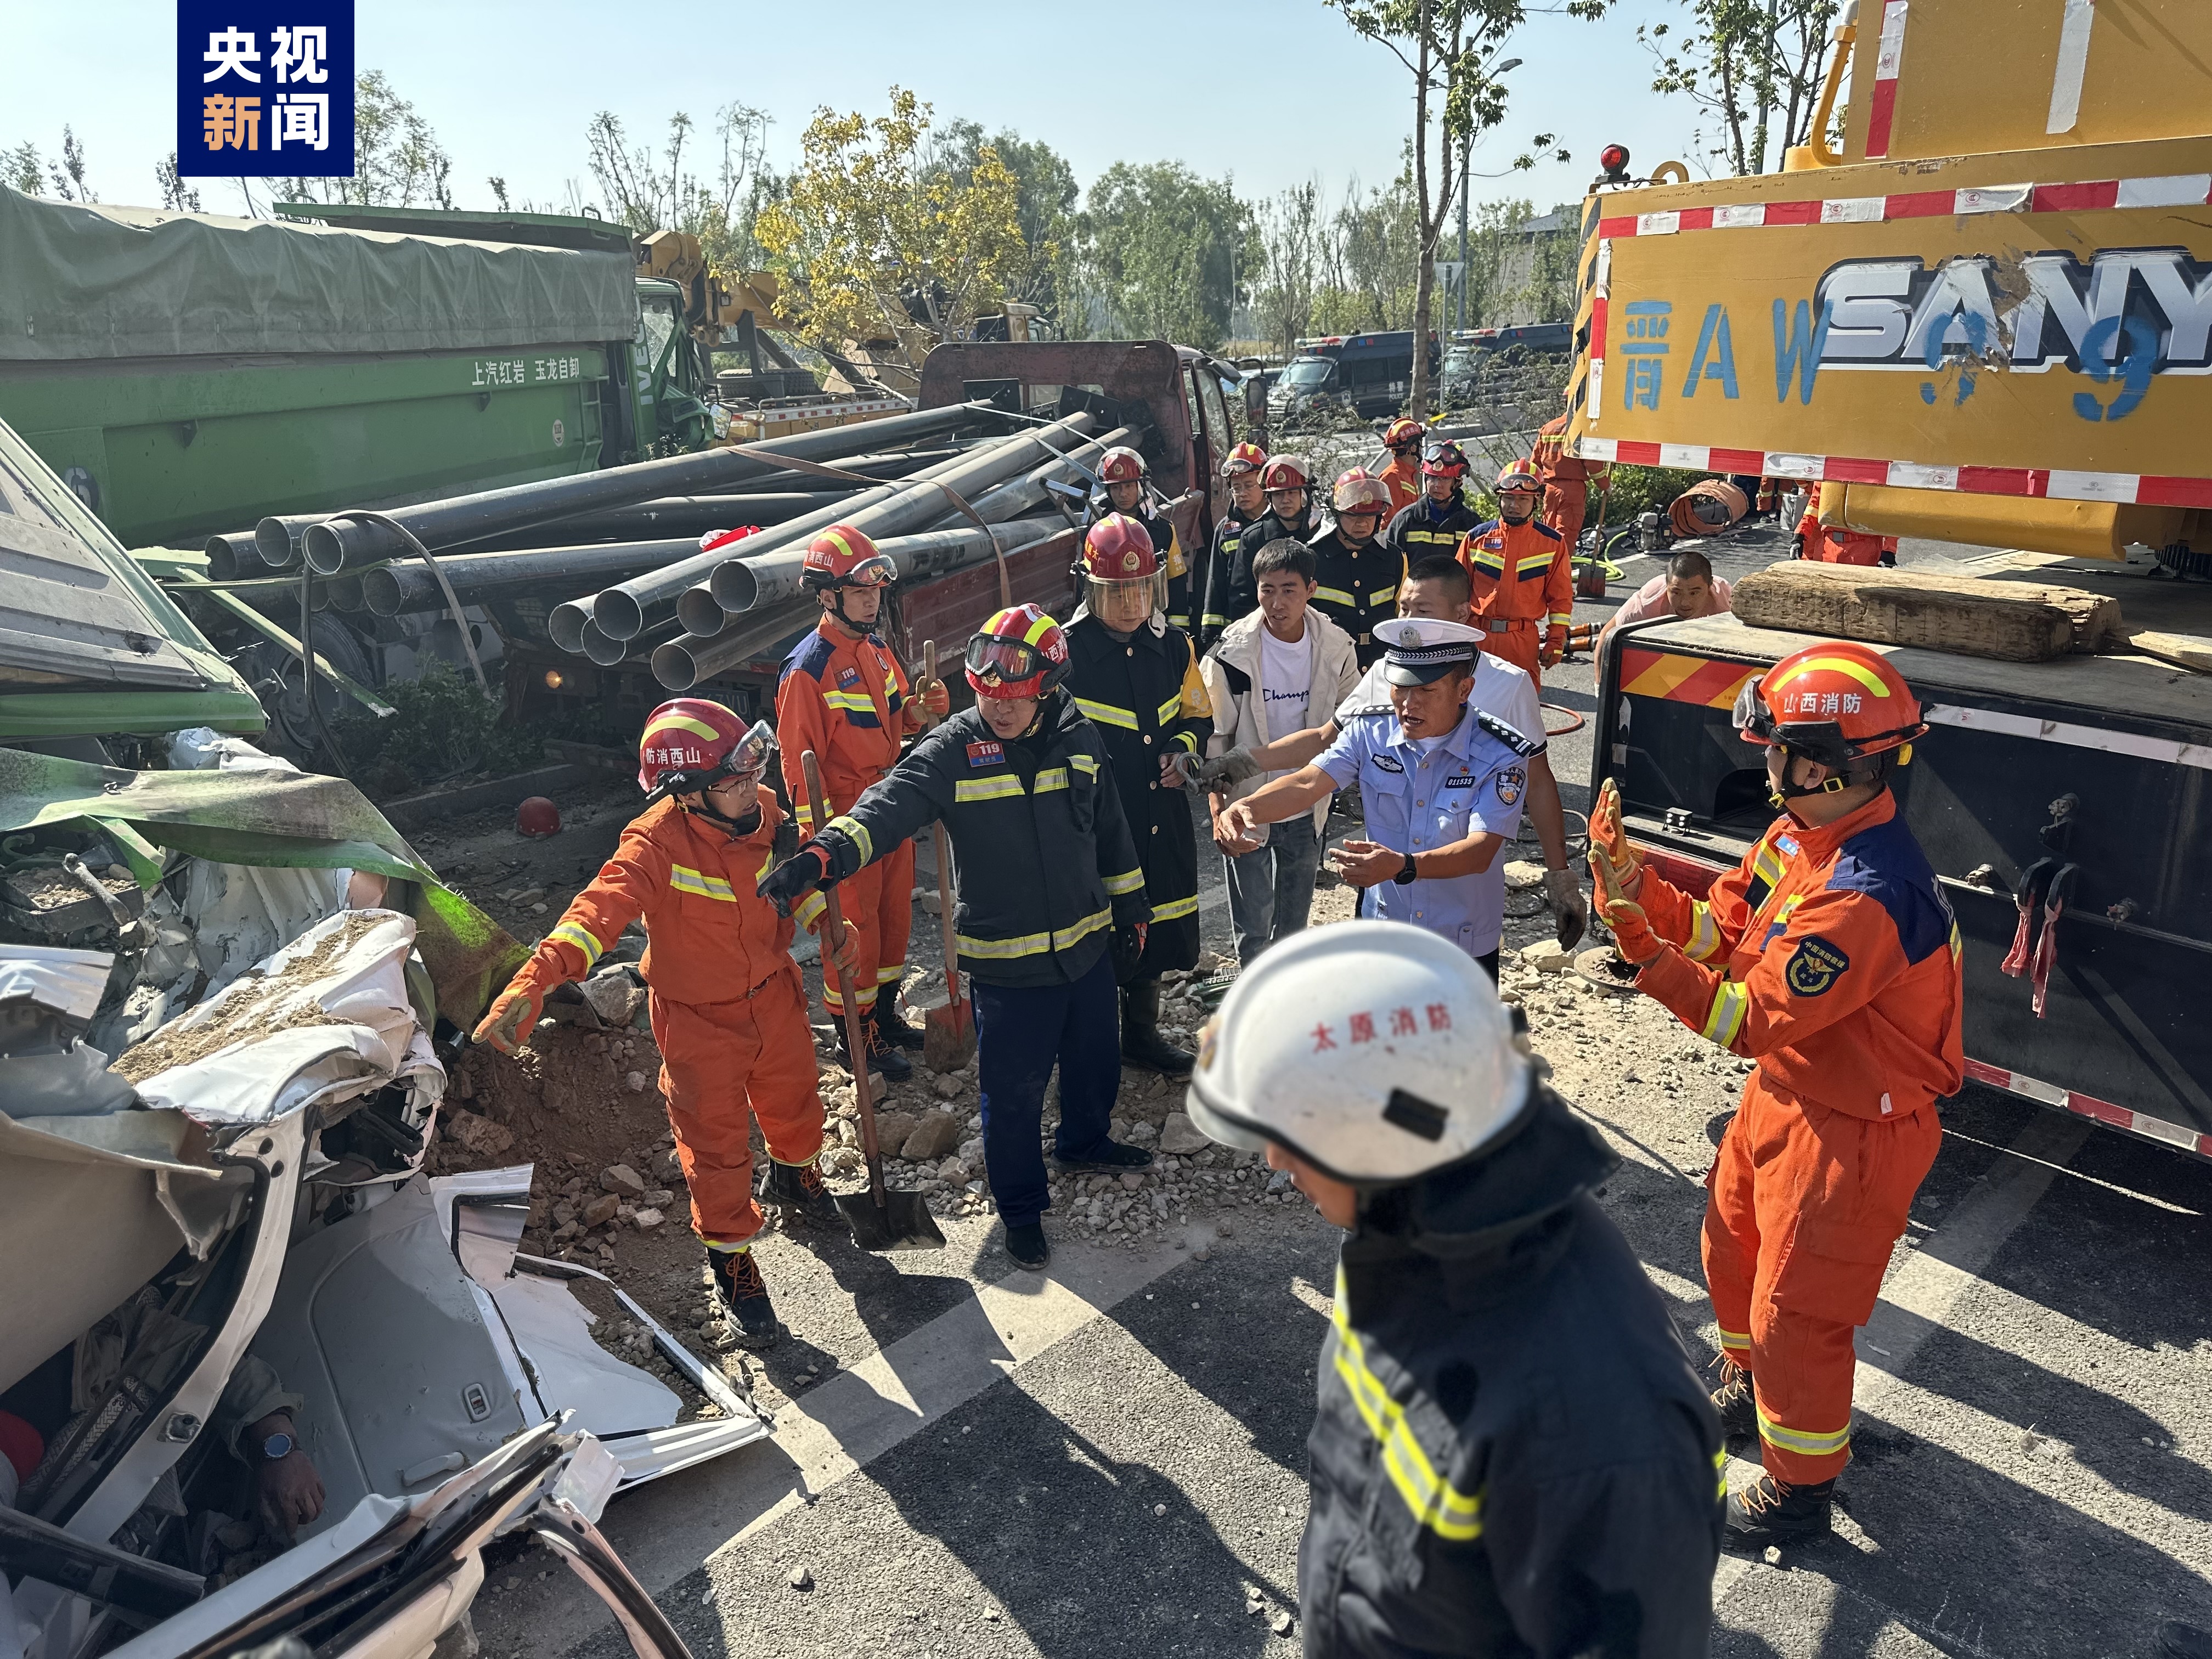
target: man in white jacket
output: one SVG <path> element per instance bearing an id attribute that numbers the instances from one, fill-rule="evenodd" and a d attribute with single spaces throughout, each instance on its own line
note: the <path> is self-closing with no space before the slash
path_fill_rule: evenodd
<path id="1" fill-rule="evenodd" d="M 1346 632 L 1309 604 L 1316 588 L 1316 556 L 1308 545 L 1286 538 L 1270 543 L 1254 556 L 1251 568 L 1259 608 L 1228 624 L 1199 666 L 1214 711 L 1213 756 L 1232 748 L 1249 752 L 1280 737 L 1323 724 L 1360 679 L 1355 646 Z M 1270 943 L 1306 927 L 1328 805 L 1327 799 L 1288 821 L 1260 827 L 1261 839 L 1241 839 L 1225 828 L 1222 815 L 1228 804 L 1283 774 L 1263 771 L 1211 796 L 1214 841 L 1224 854 L 1231 918 L 1240 963 L 1247 967 Z"/>

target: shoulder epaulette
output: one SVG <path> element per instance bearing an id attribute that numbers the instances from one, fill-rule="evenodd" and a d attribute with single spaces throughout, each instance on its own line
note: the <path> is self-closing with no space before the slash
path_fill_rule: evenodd
<path id="1" fill-rule="evenodd" d="M 1478 709 L 1476 713 L 1479 726 L 1518 755 L 1525 757 L 1544 750 L 1547 745 L 1543 738 L 1528 737 L 1504 720 L 1486 711 Z"/>
<path id="2" fill-rule="evenodd" d="M 1560 532 L 1555 528 L 1537 520 L 1534 526 L 1543 535 L 1555 541 L 1563 539 Z"/>
<path id="3" fill-rule="evenodd" d="M 782 672 L 785 678 L 796 670 L 818 678 L 826 666 L 834 651 L 833 643 L 815 629 L 791 652 L 785 660 Z"/>

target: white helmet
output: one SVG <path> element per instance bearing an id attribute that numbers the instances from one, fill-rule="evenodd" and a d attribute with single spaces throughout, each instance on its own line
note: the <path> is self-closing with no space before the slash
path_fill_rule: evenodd
<path id="1" fill-rule="evenodd" d="M 1358 1185 L 1403 1183 L 1466 1158 L 1500 1135 L 1531 1095 L 1529 1064 L 1515 1042 L 1511 1020 L 1483 968 L 1453 945 L 1425 929 L 1390 921 L 1356 921 L 1306 930 L 1273 946 L 1233 984 L 1216 1019 L 1206 1028 L 1185 1105 L 1194 1122 L 1216 1141 L 1249 1151 L 1276 1142 L 1332 1176 Z"/>

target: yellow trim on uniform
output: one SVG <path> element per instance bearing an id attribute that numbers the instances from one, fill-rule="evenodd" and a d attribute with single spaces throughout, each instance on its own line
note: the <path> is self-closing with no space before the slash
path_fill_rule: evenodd
<path id="1" fill-rule="evenodd" d="M 1092 720 L 1132 731 L 1138 731 L 1138 722 L 1134 712 L 1115 706 L 1079 697 L 1075 699 L 1079 710 Z"/>
<path id="2" fill-rule="evenodd" d="M 1721 1327 L 1719 1334 L 1723 1348 L 1748 1351 L 1752 1346 L 1752 1340 L 1749 1332 L 1733 1332 Z"/>
<path id="3" fill-rule="evenodd" d="M 1346 591 L 1317 585 L 1311 598 L 1316 600 L 1333 602 L 1349 606 L 1355 605 L 1353 596 Z"/>
<path id="4" fill-rule="evenodd" d="M 1198 900 L 1195 894 L 1187 897 L 1153 906 L 1152 921 L 1155 923 L 1175 920 L 1188 915 L 1194 915 L 1198 907 Z"/>
<path id="5" fill-rule="evenodd" d="M 1345 1312 L 1346 1292 L 1340 1267 L 1332 1319 L 1338 1340 L 1334 1363 L 1362 1418 L 1380 1446 L 1382 1465 L 1417 1521 L 1448 1540 L 1464 1543 L 1481 1537 L 1483 1492 L 1464 1493 L 1438 1474 L 1400 1406 L 1366 1363 L 1363 1345 Z"/>
<path id="6" fill-rule="evenodd" d="M 875 708 L 872 699 L 865 692 L 838 692 L 824 691 L 823 696 L 825 705 L 845 713 L 874 714 Z"/>
<path id="7" fill-rule="evenodd" d="M 1724 1447 L 1714 1454 L 1712 1461 L 1717 1480 L 1717 1499 L 1725 1502 L 1728 1493 L 1726 1473 L 1727 1450 Z"/>
<path id="8" fill-rule="evenodd" d="M 647 730 L 640 746 L 650 745 L 657 734 L 670 729 L 683 730 L 710 741 L 718 740 L 724 735 L 707 722 L 680 715 L 672 715 L 665 718 Z"/>
<path id="9" fill-rule="evenodd" d="M 907 964 L 901 963 L 879 966 L 876 976 L 878 986 L 898 982 L 903 979 Z"/>
<path id="10" fill-rule="evenodd" d="M 1684 948 L 1684 953 L 1692 961 L 1705 961 L 1716 953 L 1720 945 L 1720 935 L 1710 905 L 1706 901 L 1692 901 L 1692 925 L 1690 939 Z"/>
<path id="11" fill-rule="evenodd" d="M 1548 625 L 1563 628 L 1571 624 L 1572 620 L 1571 612 L 1558 613 L 1547 613 L 1547 621 Z"/>
<path id="12" fill-rule="evenodd" d="M 1549 550 L 1537 554 L 1522 556 L 1516 562 L 1516 576 L 1524 578 L 1533 574 L 1540 574 L 1548 569 L 1553 556 Z"/>
<path id="13" fill-rule="evenodd" d="M 1849 1445 L 1851 1431 L 1849 1422 L 1839 1431 L 1823 1433 L 1794 1430 L 1775 1422 L 1754 1406 L 1760 1438 L 1770 1444 L 1808 1456 L 1829 1455 L 1844 1450 Z"/>
<path id="14" fill-rule="evenodd" d="M 555 940 L 572 945 L 581 952 L 585 959 L 585 968 L 587 975 L 604 952 L 605 947 L 598 939 L 579 923 L 564 921 L 555 927 L 548 937 Z"/>
<path id="15" fill-rule="evenodd" d="M 736 902 L 737 895 L 728 882 L 721 878 L 711 876 L 694 868 L 672 864 L 669 884 L 675 890 L 725 902 Z"/>
<path id="16" fill-rule="evenodd" d="M 1948 940 L 1950 950 L 1955 964 L 1961 957 L 1963 947 L 1961 937 L 1954 921 L 1950 929 Z"/>
<path id="17" fill-rule="evenodd" d="M 853 840 L 860 854 L 860 865 L 863 867 L 873 861 L 874 854 L 872 837 L 865 827 L 849 816 L 840 816 L 832 818 L 825 829 L 842 831 Z"/>
<path id="18" fill-rule="evenodd" d="M 812 828 L 812 809 L 810 802 L 801 799 L 793 803 L 794 818 L 799 829 L 811 832 Z"/>
<path id="19" fill-rule="evenodd" d="M 1033 793 L 1039 793 L 1070 788 L 1070 772 L 1065 766 L 1041 769 L 1036 775 Z"/>
<path id="20" fill-rule="evenodd" d="M 1010 774 L 980 779 L 960 779 L 955 781 L 955 803 L 1022 796 L 1024 791 L 1019 777 Z"/>
<path id="21" fill-rule="evenodd" d="M 1184 692 L 1180 688 L 1176 693 L 1161 703 L 1156 711 L 1156 718 L 1158 724 L 1164 726 L 1175 720 L 1181 712 L 1184 700 Z"/>
<path id="22" fill-rule="evenodd" d="M 1081 920 L 1068 928 L 990 941 L 956 933 L 956 945 L 959 953 L 980 959 L 1002 960 L 1069 948 L 1099 930 L 1111 925 L 1111 910 L 1103 910 Z"/>
<path id="23" fill-rule="evenodd" d="M 1502 554 L 1492 554 L 1480 550 L 1471 550 L 1466 555 L 1470 563 L 1496 577 L 1502 577 L 1504 570 L 1504 558 Z"/>
<path id="24" fill-rule="evenodd" d="M 1784 867 L 1779 855 L 1769 843 L 1762 842 L 1754 852 L 1752 865 L 1752 872 L 1754 878 L 1764 882 L 1771 888 L 1781 879 Z"/>
<path id="25" fill-rule="evenodd" d="M 817 918 L 826 908 L 826 896 L 818 890 L 804 896 L 794 908 L 793 916 L 799 925 L 811 932 L 815 930 Z"/>
<path id="26" fill-rule="evenodd" d="M 1701 1036 L 1723 1048 L 1729 1048 L 1739 1035 L 1748 1007 L 1748 992 L 1741 983 L 1723 981 L 1717 993 L 1700 1032 Z"/>
<path id="27" fill-rule="evenodd" d="M 1106 878 L 1103 884 L 1106 891 L 1111 896 L 1121 896 L 1140 890 L 1145 884 L 1141 868 L 1118 875 Z"/>
<path id="28" fill-rule="evenodd" d="M 1095 779 L 1100 763 L 1095 757 L 1080 754 L 1072 754 L 1068 757 L 1071 765 Z"/>

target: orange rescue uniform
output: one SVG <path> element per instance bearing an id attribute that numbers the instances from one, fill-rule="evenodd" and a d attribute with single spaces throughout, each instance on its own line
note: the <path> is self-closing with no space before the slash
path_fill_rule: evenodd
<path id="1" fill-rule="evenodd" d="M 1377 475 L 1391 490 L 1391 504 L 1384 523 L 1422 495 L 1425 488 L 1419 456 L 1405 457 L 1393 453 L 1390 459 Z"/>
<path id="2" fill-rule="evenodd" d="M 1589 483 L 1602 480 L 1609 471 L 1606 463 L 1585 460 L 1569 453 L 1565 441 L 1570 417 L 1564 413 L 1540 427 L 1530 457 L 1545 485 L 1540 520 L 1560 532 L 1571 557 L 1585 521 Z"/>
<path id="3" fill-rule="evenodd" d="M 896 763 L 902 737 L 923 723 L 905 672 L 886 645 L 874 634 L 856 639 L 826 617 L 786 659 L 776 696 L 776 726 L 785 781 L 802 836 L 813 834 L 801 761 L 808 749 L 817 753 L 830 813 L 843 814 Z M 911 927 L 915 854 L 911 841 L 841 884 L 841 904 L 855 936 L 859 957 L 852 977 L 862 1011 L 872 1009 L 882 986 L 896 987 L 903 978 Z M 798 920 L 815 927 L 825 901 L 813 893 L 799 906 Z M 843 1011 L 836 975 L 825 975 L 824 1000 L 834 1018 Z"/>
<path id="4" fill-rule="evenodd" d="M 640 969 L 648 982 L 650 1021 L 663 1060 L 659 1080 L 690 1199 L 693 1229 L 708 1246 L 734 1247 L 749 1240 L 764 1220 L 754 1197 L 748 1116 L 757 1120 L 775 1161 L 802 1165 L 817 1158 L 823 1145 L 823 1114 L 801 971 L 789 953 L 794 927 L 755 890 L 772 863 L 774 835 L 783 814 L 770 793 L 761 792 L 761 823 L 740 838 L 665 799 L 628 825 L 611 859 L 570 904 L 516 978 L 541 992 L 588 974 L 632 921 L 642 919 L 648 941 Z"/>
<path id="5" fill-rule="evenodd" d="M 1476 526 L 1462 538 L 1457 557 L 1472 579 L 1473 625 L 1488 634 L 1482 648 L 1521 668 L 1540 685 L 1540 649 L 1563 649 L 1573 606 L 1569 545 L 1557 531 L 1536 520 L 1518 526 L 1495 520 Z"/>
<path id="6" fill-rule="evenodd" d="M 1798 524 L 1796 534 L 1803 538 L 1803 557 L 1806 561 L 1863 566 L 1876 566 L 1884 555 L 1895 555 L 1898 538 L 1854 531 L 1844 526 L 1823 527 L 1818 521 L 1817 505 L 1808 507 Z"/>
<path id="7" fill-rule="evenodd" d="M 1931 868 L 1887 791 L 1833 824 L 1807 829 L 1785 814 L 1704 900 L 1692 900 L 1647 867 L 1637 896 L 1663 947 L 1639 972 L 1638 987 L 1711 1042 L 1757 1062 L 1709 1177 L 1702 1257 L 1724 1349 L 1752 1372 L 1765 1469 L 1787 1484 L 1832 1480 L 1849 1458 L 1855 1329 L 1870 1316 L 1892 1250 L 1941 1142 L 1936 1102 L 1962 1084 L 1960 938 Z"/>

